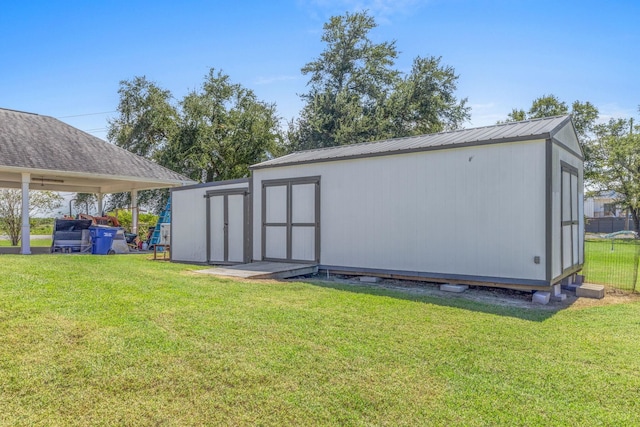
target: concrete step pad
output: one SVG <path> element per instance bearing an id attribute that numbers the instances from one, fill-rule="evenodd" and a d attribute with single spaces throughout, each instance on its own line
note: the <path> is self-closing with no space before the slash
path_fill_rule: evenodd
<path id="1" fill-rule="evenodd" d="M 576 288 L 576 296 L 579 297 L 591 298 L 600 299 L 604 298 L 605 294 L 605 287 L 602 285 L 584 283 Z"/>

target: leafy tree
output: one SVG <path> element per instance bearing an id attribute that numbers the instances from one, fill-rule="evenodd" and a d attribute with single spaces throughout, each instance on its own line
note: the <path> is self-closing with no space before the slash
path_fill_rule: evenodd
<path id="1" fill-rule="evenodd" d="M 211 69 L 199 91 L 193 91 L 184 97 L 180 104 L 181 112 L 177 133 L 161 156 L 161 163 L 192 178 L 203 182 L 246 177 L 249 173 L 249 166 L 264 160 L 277 149 L 279 143 L 278 120 L 274 104 L 269 104 L 258 100 L 254 92 L 230 81 L 229 76 Z"/>
<path id="2" fill-rule="evenodd" d="M 119 116 L 109 122 L 108 140 L 115 144 L 195 180 L 203 182 L 244 177 L 248 175 L 250 165 L 265 160 L 274 153 L 278 152 L 280 139 L 275 105 L 260 101 L 252 91 L 230 81 L 230 77 L 211 68 L 199 90 L 190 92 L 180 102 L 174 103 L 171 93 L 142 76 L 120 82 L 118 111 Z M 159 212 L 166 204 L 168 190 L 149 190 L 138 193 L 138 204 Z M 130 193 L 118 193 L 110 196 L 105 205 L 107 210 L 130 206 Z"/>
<path id="3" fill-rule="evenodd" d="M 139 76 L 129 80 L 121 80 L 118 92 L 120 99 L 117 109 L 119 114 L 116 118 L 109 120 L 107 139 L 117 145 L 141 156 L 153 159 L 165 146 L 176 130 L 178 116 L 178 112 L 171 102 L 172 97 L 170 92 L 161 88 L 155 83 L 150 81 L 144 76 Z"/>
<path id="4" fill-rule="evenodd" d="M 397 56 L 395 42 L 373 43 L 369 37 L 369 33 L 376 25 L 374 18 L 365 13 L 348 13 L 344 16 L 333 16 L 324 26 L 324 31 L 321 39 L 326 45 L 326 49 L 321 53 L 319 58 L 305 65 L 302 69 L 302 73 L 310 76 L 308 93 L 301 95 L 306 104 L 302 111 L 298 124 L 299 128 L 298 148 L 302 149 L 347 144 L 372 139 L 377 133 L 377 123 L 376 116 L 384 116 L 383 108 L 387 96 L 399 82 L 399 72 L 392 67 Z"/>
<path id="5" fill-rule="evenodd" d="M 570 112 L 567 104 L 551 93 L 535 99 L 528 111 L 514 108 L 508 115 L 505 122 L 509 122 L 518 121 L 571 114 L 574 125 L 579 138 L 584 145 L 587 141 L 594 128 L 595 123 L 599 116 L 599 112 L 597 108 L 589 102 L 583 102 L 577 101 L 573 102 Z"/>
<path id="6" fill-rule="evenodd" d="M 595 128 L 595 124 L 599 116 L 599 112 L 597 108 L 589 102 L 584 102 L 576 101 L 572 103 L 570 112 L 567 104 L 551 94 L 552 95 L 544 95 L 534 100 L 528 111 L 521 109 L 514 109 L 509 113 L 505 122 L 519 121 L 561 115 L 571 114 L 574 126 L 585 157 L 585 162 L 584 177 L 586 182 L 590 182 L 595 177 L 597 166 L 592 158 L 593 133 Z M 504 123 L 500 121 L 497 123 Z"/>
<path id="7" fill-rule="evenodd" d="M 596 193 L 604 191 L 614 191 L 620 206 L 625 209 L 629 209 L 633 219 L 636 232 L 640 232 L 640 126 L 633 126 L 633 119 L 611 119 L 608 123 L 596 125 L 594 129 L 596 137 L 591 146 L 592 161 L 594 165 L 592 176 L 592 185 Z"/>
<path id="8" fill-rule="evenodd" d="M 527 120 L 527 113 L 523 110 L 514 108 L 508 115 L 506 120 L 505 121 L 505 122 L 509 122 L 522 121 Z M 502 123 L 500 120 L 498 123 Z"/>
<path id="9" fill-rule="evenodd" d="M 403 136 L 456 128 L 469 117 L 469 109 L 465 106 L 466 100 L 458 101 L 454 95 L 458 77 L 451 67 L 440 65 L 440 57 L 415 58 L 411 74 L 405 75 L 393 67 L 398 54 L 394 42 L 373 43 L 368 34 L 376 27 L 375 19 L 365 12 L 333 16 L 324 26 L 322 40 L 327 46 L 319 57 L 302 68 L 302 73 L 311 77 L 308 83 L 309 91 L 301 96 L 305 103 L 299 119 L 290 125 L 287 137 L 289 150 L 334 146 L 399 136 Z"/>
<path id="10" fill-rule="evenodd" d="M 73 200 L 73 205 L 76 209 L 80 211 L 85 210 L 87 214 L 92 214 L 90 212 L 93 208 L 97 201 L 96 195 L 89 193 L 76 193 L 76 194 Z"/>
<path id="11" fill-rule="evenodd" d="M 564 115 L 568 114 L 569 111 L 566 103 L 560 100 L 554 95 L 543 95 L 543 96 L 534 100 L 528 112 L 527 117 L 531 119 Z"/>
<path id="12" fill-rule="evenodd" d="M 11 189 L 0 189 L 0 230 L 8 235 L 11 241 L 11 246 L 16 246 L 21 239 L 22 217 L 22 194 L 21 190 Z M 48 191 L 30 191 L 29 196 L 29 215 L 31 216 L 39 212 L 50 211 L 60 207 L 62 201 L 62 197 L 56 193 Z"/>
<path id="13" fill-rule="evenodd" d="M 417 57 L 414 61 L 411 73 L 403 78 L 391 95 L 386 105 L 390 126 L 387 137 L 398 137 L 438 132 L 457 129 L 470 117 L 466 98 L 459 101 L 454 94 L 457 88 L 457 76 L 453 67 L 441 65 L 441 57 L 431 57 L 425 58 Z"/>
<path id="14" fill-rule="evenodd" d="M 144 76 L 138 76 L 130 80 L 121 80 L 118 92 L 120 99 L 117 109 L 118 114 L 116 118 L 109 120 L 107 139 L 111 142 L 133 153 L 162 164 L 161 160 L 169 142 L 176 134 L 179 117 L 179 112 L 172 102 L 172 96 L 170 91 L 160 88 L 155 82 L 150 81 Z M 168 195 L 168 191 L 158 190 L 146 190 L 138 193 L 138 204 L 159 211 L 165 206 Z M 130 192 L 111 194 L 107 199 L 105 205 L 107 209 L 123 208 L 130 205 Z"/>
<path id="15" fill-rule="evenodd" d="M 589 136 L 593 133 L 596 121 L 599 117 L 599 111 L 594 105 L 587 101 L 587 102 L 582 103 L 576 100 L 572 105 L 571 113 L 573 122 L 579 137 L 585 145 L 588 141 Z"/>

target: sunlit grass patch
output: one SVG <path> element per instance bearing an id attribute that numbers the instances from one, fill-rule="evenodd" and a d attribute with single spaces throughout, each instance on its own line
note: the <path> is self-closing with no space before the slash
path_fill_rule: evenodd
<path id="1" fill-rule="evenodd" d="M 467 301 L 420 297 L 364 287 L 321 286 L 297 282 L 245 282 L 189 273 L 198 267 L 149 260 L 147 255 L 103 256 L 75 255 L 1 256 L 0 262 L 0 425 L 207 425 L 621 425 L 640 424 L 640 400 L 632 398 L 640 387 L 639 335 L 637 303 L 552 312 L 548 310 L 522 310 Z"/>

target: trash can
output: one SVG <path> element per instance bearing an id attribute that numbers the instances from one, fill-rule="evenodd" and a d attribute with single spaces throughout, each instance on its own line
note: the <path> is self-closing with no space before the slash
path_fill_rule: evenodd
<path id="1" fill-rule="evenodd" d="M 92 226 L 89 228 L 92 244 L 92 254 L 109 255 L 116 253 L 112 249 L 113 240 L 119 228 L 100 226 Z"/>

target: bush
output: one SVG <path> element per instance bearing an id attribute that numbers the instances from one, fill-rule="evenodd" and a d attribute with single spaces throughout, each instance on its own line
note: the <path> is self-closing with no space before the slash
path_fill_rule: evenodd
<path id="1" fill-rule="evenodd" d="M 150 213 L 140 213 L 138 217 L 138 233 L 142 236 L 140 237 L 145 237 L 147 231 L 149 227 L 154 227 L 158 220 L 158 216 Z M 108 213 L 109 216 L 113 216 L 117 218 L 121 225 L 126 231 L 131 232 L 132 222 L 132 215 L 131 211 L 125 210 L 119 210 L 116 212 L 112 212 Z"/>
<path id="2" fill-rule="evenodd" d="M 31 234 L 36 235 L 51 235 L 53 231 L 54 218 L 30 218 L 30 222 Z"/>

